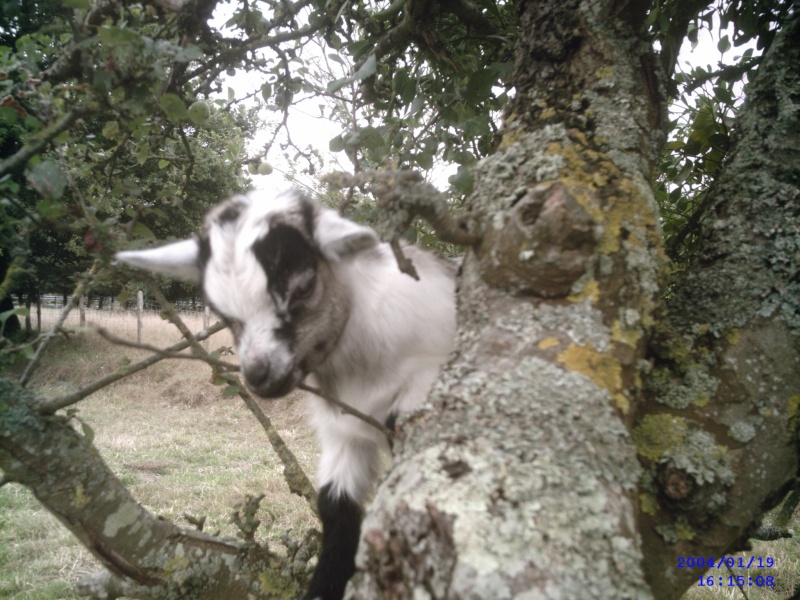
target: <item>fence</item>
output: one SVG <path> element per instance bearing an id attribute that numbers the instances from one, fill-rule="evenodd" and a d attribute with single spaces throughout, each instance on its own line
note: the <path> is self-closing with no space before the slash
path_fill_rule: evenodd
<path id="1" fill-rule="evenodd" d="M 100 326 L 139 343 L 152 343 L 161 341 L 163 331 L 177 332 L 173 326 L 160 318 L 160 308 L 157 304 L 145 302 L 141 290 L 133 302 L 121 303 L 112 298 L 91 298 L 81 297 L 76 306 L 70 313 L 64 323 L 65 327 L 86 327 L 90 325 Z M 28 327 L 44 331 L 55 324 L 64 307 L 64 296 L 42 295 L 39 303 L 28 319 Z M 196 302 L 178 302 L 174 304 L 178 312 L 191 328 L 198 329 L 202 320 L 202 328 L 207 328 L 211 322 L 211 315 L 208 307 Z M 149 339 L 145 334 L 145 329 L 149 330 L 151 338 L 155 335 L 157 339 Z M 203 343 L 208 348 L 208 339 Z M 197 308 L 192 310 L 193 305 Z"/>

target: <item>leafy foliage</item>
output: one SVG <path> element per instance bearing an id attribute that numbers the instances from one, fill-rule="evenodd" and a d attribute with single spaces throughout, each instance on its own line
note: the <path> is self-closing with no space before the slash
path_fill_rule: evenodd
<path id="1" fill-rule="evenodd" d="M 671 112 L 667 143 L 658 176 L 656 196 L 659 202 L 668 252 L 677 265 L 686 266 L 701 251 L 694 230 L 705 211 L 704 196 L 721 168 L 735 132 L 735 121 L 743 100 L 743 86 L 758 67 L 761 54 L 772 42 L 779 24 L 791 13 L 791 3 L 784 0 L 739 0 L 732 2 L 718 1 L 714 3 L 668 0 L 656 3 L 648 18 L 653 37 L 661 48 L 662 65 L 672 77 L 669 84 L 675 99 Z M 686 40 L 695 48 L 703 31 L 714 35 L 719 58 L 716 65 L 695 65 L 683 70 L 684 65 L 678 65 L 678 52 Z"/>

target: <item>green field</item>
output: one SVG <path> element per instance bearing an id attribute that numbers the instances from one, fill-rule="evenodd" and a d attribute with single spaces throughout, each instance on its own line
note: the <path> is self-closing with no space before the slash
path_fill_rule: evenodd
<path id="1" fill-rule="evenodd" d="M 112 469 L 148 510 L 189 527 L 184 515 L 207 517 L 205 530 L 235 536 L 235 529 L 229 522 L 230 514 L 247 494 L 266 494 L 259 519 L 274 524 L 260 535 L 276 537 L 292 526 L 300 533 L 316 522 L 305 502 L 290 494 L 282 477 L 282 468 L 258 423 L 239 399 L 222 399 L 220 388 L 209 384 L 210 369 L 199 361 L 165 361 L 98 392 L 78 405 L 80 418 L 95 430 L 95 443 Z M 12 484 L 0 488 L 0 598 L 43 600 L 75 598 L 71 585 L 82 576 L 101 568 L 60 523 L 39 505 L 25 488 Z M 52 397 L 114 370 L 123 359 L 142 359 L 146 352 L 114 347 L 89 329 L 53 343 L 31 385 Z M 794 539 L 755 544 L 754 550 L 736 556 L 775 557 L 776 567 L 735 574 L 774 576 L 775 587 L 745 589 L 749 600 L 784 600 L 800 582 L 800 520 L 796 516 L 793 525 Z M 305 424 L 305 406 L 299 393 L 278 401 L 260 401 L 263 407 L 310 475 L 314 472 L 317 451 L 312 433 Z M 134 317 L 90 312 L 89 323 L 99 323 L 120 336 L 135 337 L 136 326 Z M 145 320 L 144 342 L 165 346 L 180 338 L 171 326 L 152 315 Z M 689 600 L 746 598 L 737 588 L 699 588 L 695 585 L 684 597 Z M 212 338 L 210 348 L 233 344 L 226 331 Z M 199 317 L 189 321 L 194 331 L 203 328 Z M 727 578 L 729 574 L 725 569 L 708 573 Z"/>

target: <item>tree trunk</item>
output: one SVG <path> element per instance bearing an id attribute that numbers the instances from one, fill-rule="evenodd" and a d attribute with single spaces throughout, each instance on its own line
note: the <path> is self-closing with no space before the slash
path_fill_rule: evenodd
<path id="1" fill-rule="evenodd" d="M 798 55 L 796 22 L 779 36 L 759 75 L 726 176 L 715 189 L 714 212 L 702 230 L 709 246 L 696 272 L 678 281 L 665 310 L 655 308 L 663 291 L 658 276 L 663 259 L 657 213 L 650 186 L 663 140 L 664 107 L 656 64 L 643 33 L 643 3 L 569 2 L 524 3 L 515 76 L 516 96 L 508 112 L 498 152 L 480 164 L 470 210 L 484 242 L 466 257 L 458 280 L 458 346 L 424 409 L 406 421 L 393 465 L 366 517 L 355 577 L 348 589 L 348 598 L 678 598 L 702 571 L 676 569 L 676 556 L 718 556 L 739 549 L 761 513 L 779 499 L 798 470 L 797 432 L 800 410 L 798 249 Z"/>
<path id="2" fill-rule="evenodd" d="M 646 546 L 647 577 L 659 597 L 674 598 L 703 573 L 703 569 L 673 569 L 678 556 L 717 557 L 749 548 L 747 539 L 763 513 L 779 502 L 798 473 L 798 430 L 800 426 L 800 105 L 800 20 L 795 16 L 779 33 L 748 90 L 748 100 L 737 123 L 736 145 L 709 194 L 710 207 L 700 229 L 703 253 L 693 268 L 677 281 L 651 343 L 652 367 L 644 383 L 647 399 L 641 420 L 633 433 L 646 469 L 642 482 L 643 509 L 640 530 Z"/>
<path id="3" fill-rule="evenodd" d="M 472 216 L 483 232 L 483 243 L 465 258 L 459 282 L 457 348 L 424 410 L 404 424 L 406 437 L 366 519 L 358 563 L 362 571 L 350 587 L 349 598 L 578 598 L 649 597 L 641 562 L 642 550 L 637 528 L 639 462 L 628 430 L 640 401 L 639 370 L 644 354 L 644 332 L 653 319 L 660 254 L 657 210 L 649 185 L 663 139 L 661 98 L 652 86 L 654 60 L 639 27 L 632 27 L 612 2 L 525 3 L 522 12 L 514 81 L 517 90 L 497 153 L 480 164 L 471 203 Z"/>

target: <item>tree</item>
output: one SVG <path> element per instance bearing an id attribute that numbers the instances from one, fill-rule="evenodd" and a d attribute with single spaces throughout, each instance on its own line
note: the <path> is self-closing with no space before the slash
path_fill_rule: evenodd
<path id="1" fill-rule="evenodd" d="M 401 167 L 423 166 L 439 154 L 462 165 L 453 188 L 467 195 L 458 220 L 450 219 L 440 195 L 411 177 L 361 173 L 355 180 L 375 193 L 389 238 L 401 236 L 415 214 L 426 217 L 440 236 L 467 246 L 459 281 L 457 348 L 423 410 L 403 420 L 392 467 L 368 513 L 350 597 L 492 597 L 678 597 L 703 570 L 675 569 L 677 556 L 723 556 L 745 546 L 763 513 L 796 484 L 800 420 L 799 309 L 800 212 L 798 206 L 800 20 L 788 2 L 737 2 L 720 6 L 677 0 L 650 5 L 610 0 L 508 3 L 405 1 L 372 7 L 360 2 L 242 4 L 231 20 L 240 35 L 226 38 L 206 25 L 214 2 L 96 3 L 78 15 L 81 27 L 43 79 L 54 87 L 84 81 L 79 108 L 52 105 L 49 121 L 0 167 L 2 173 L 18 169 L 89 114 L 116 115 L 119 129 L 136 141 L 186 127 L 186 104 L 216 85 L 218 75 L 237 61 L 266 75 L 262 93 L 284 115 L 302 88 L 300 47 L 314 34 L 354 59 L 354 73 L 314 92 L 333 95 L 352 84 L 369 111 L 331 145 L 373 164 L 389 157 Z M 105 471 L 91 445 L 51 413 L 76 399 L 46 402 L 6 381 L 0 399 L 0 462 L 7 479 L 27 484 L 114 574 L 93 583 L 140 596 L 296 595 L 302 572 L 254 543 L 224 543 L 150 518 Z M 676 75 L 677 48 L 713 13 L 736 26 L 737 42 L 755 38 L 764 56 L 744 55 L 734 69 Z M 728 112 L 698 109 L 685 136 L 669 142 L 680 158 L 661 158 L 669 127 L 667 100 L 681 86 L 745 75 L 753 78 L 733 123 Z M 670 228 L 672 271 L 666 259 L 657 196 Z M 491 113 L 504 106 L 502 127 L 495 132 Z M 307 557 L 307 545 L 293 545 L 290 555 Z M 727 88 L 718 82 L 712 100 L 724 100 Z M 306 497 L 314 497 L 303 478 L 294 484 Z M 236 394 L 242 391 L 226 372 L 218 372 Z M 157 146 L 151 142 L 140 151 L 147 161 Z M 146 543 L 133 524 L 146 521 Z M 176 542 L 190 549 L 176 562 Z M 41 453 L 60 458 L 42 466 Z M 119 235 L 112 222 L 103 235 Z M 156 113 L 159 126 L 141 116 Z"/>

